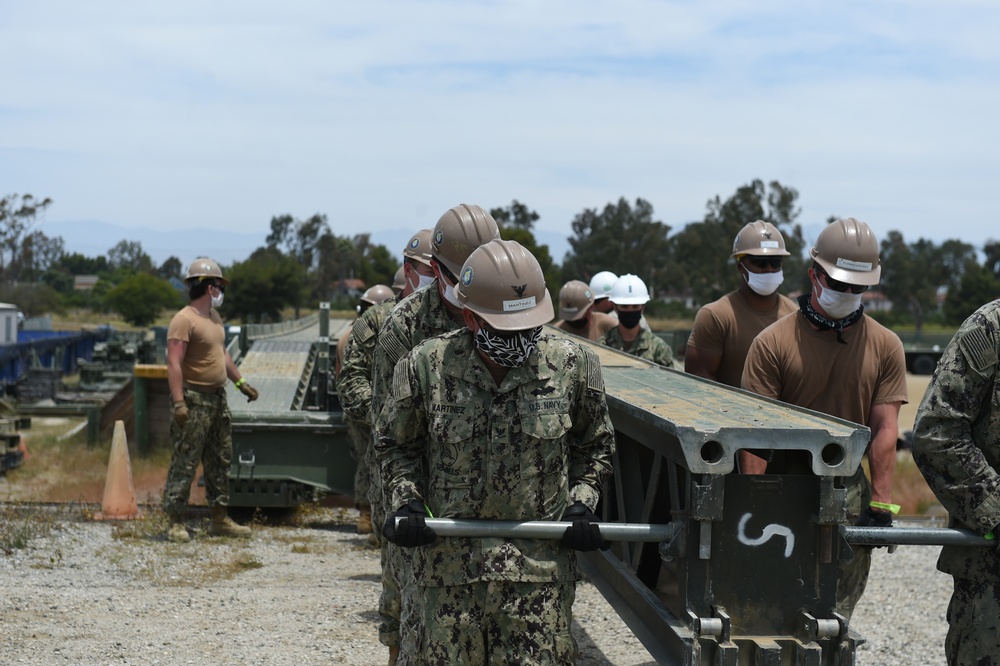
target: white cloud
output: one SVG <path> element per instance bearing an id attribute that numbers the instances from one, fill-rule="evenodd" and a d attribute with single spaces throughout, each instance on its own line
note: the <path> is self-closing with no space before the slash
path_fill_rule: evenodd
<path id="1" fill-rule="evenodd" d="M 336 232 L 431 226 L 443 210 L 463 200 L 501 207 L 516 198 L 541 212 L 540 228 L 567 233 L 574 214 L 625 198 L 652 201 L 658 218 L 676 228 L 703 215 L 705 201 L 758 177 L 798 188 L 805 224 L 821 223 L 830 214 L 856 215 L 879 230 L 981 242 L 992 234 L 997 158 L 998 10 L 989 3 L 616 2 L 368 2 L 70 3 L 9 3 L 0 10 L 0 60 L 11 65 L 0 69 L 0 181 L 6 190 L 53 197 L 49 218 L 215 233 L 258 231 L 263 240 L 271 215 L 327 213 Z"/>

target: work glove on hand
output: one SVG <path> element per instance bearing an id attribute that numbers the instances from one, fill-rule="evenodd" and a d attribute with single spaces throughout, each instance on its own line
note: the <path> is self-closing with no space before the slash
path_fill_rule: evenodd
<path id="1" fill-rule="evenodd" d="M 892 527 L 892 515 L 890 512 L 877 510 L 870 507 L 866 507 L 859 516 L 855 524 L 862 527 Z"/>
<path id="2" fill-rule="evenodd" d="M 189 417 L 189 411 L 185 401 L 181 400 L 181 401 L 173 403 L 173 418 L 179 426 L 184 426 Z"/>
<path id="3" fill-rule="evenodd" d="M 417 500 L 412 500 L 405 505 L 399 508 L 395 513 L 388 516 L 382 528 L 382 533 L 385 538 L 401 547 L 410 548 L 427 545 L 435 542 L 436 534 L 432 528 L 426 526 L 425 519 L 428 514 L 423 504 Z M 397 517 L 402 519 L 397 528 L 396 521 Z"/>
<path id="4" fill-rule="evenodd" d="M 249 403 L 250 402 L 255 401 L 259 396 L 258 391 L 252 387 L 249 383 L 244 382 L 238 389 L 247 397 Z"/>
<path id="5" fill-rule="evenodd" d="M 563 545 L 579 551 L 593 551 L 598 549 L 607 550 L 610 546 L 610 542 L 603 540 L 598 524 L 599 518 L 582 503 L 578 501 L 569 507 L 563 515 L 563 521 L 572 521 L 572 525 L 567 528 L 562 538 Z"/>

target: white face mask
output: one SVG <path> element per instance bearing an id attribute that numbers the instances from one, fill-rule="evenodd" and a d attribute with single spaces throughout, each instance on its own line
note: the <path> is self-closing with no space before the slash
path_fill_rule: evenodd
<path id="1" fill-rule="evenodd" d="M 444 294 L 444 299 L 451 304 L 457 308 L 462 309 L 465 307 L 457 300 L 457 296 L 455 294 L 455 288 L 453 285 L 447 284 Z"/>
<path id="2" fill-rule="evenodd" d="M 222 306 L 224 299 L 224 293 L 220 291 L 218 295 L 219 296 L 211 295 L 211 308 L 218 308 Z"/>
<path id="3" fill-rule="evenodd" d="M 422 274 L 418 274 L 418 282 L 416 286 L 412 286 L 412 282 L 411 285 L 412 289 L 415 291 L 431 284 L 435 278 L 432 276 L 427 276 Z"/>
<path id="4" fill-rule="evenodd" d="M 759 295 L 766 296 L 773 294 L 783 282 L 783 270 L 775 272 L 757 273 L 746 271 L 746 280 L 750 289 Z"/>
<path id="5" fill-rule="evenodd" d="M 820 290 L 818 298 L 818 303 L 829 316 L 834 320 L 842 319 L 858 310 L 861 304 L 862 294 L 854 294 L 850 292 L 839 292 L 817 285 Z"/>

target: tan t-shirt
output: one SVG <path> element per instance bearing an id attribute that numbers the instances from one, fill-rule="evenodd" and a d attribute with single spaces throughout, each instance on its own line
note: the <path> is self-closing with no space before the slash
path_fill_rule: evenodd
<path id="1" fill-rule="evenodd" d="M 554 324 L 555 327 L 572 334 L 581 336 L 593 341 L 599 340 L 610 330 L 616 327 L 619 324 L 617 318 L 607 314 L 595 311 L 591 313 L 591 318 L 586 327 L 582 328 L 577 328 L 567 324 L 564 320 L 560 320 Z"/>
<path id="2" fill-rule="evenodd" d="M 742 378 L 742 387 L 755 393 L 867 426 L 872 405 L 908 401 L 903 348 L 898 336 L 867 315 L 841 333 L 846 344 L 839 343 L 834 330 L 816 331 L 803 316 L 797 312 L 783 318 L 760 333 L 750 346 Z"/>
<path id="3" fill-rule="evenodd" d="M 774 308 L 768 311 L 759 311 L 750 307 L 740 292 L 736 290 L 699 309 L 687 345 L 709 354 L 721 356 L 720 364 L 716 373 L 716 381 L 735 387 L 740 387 L 745 359 L 750 346 L 757 334 L 786 315 L 798 311 L 797 303 L 781 294 Z"/>
<path id="4" fill-rule="evenodd" d="M 209 317 L 203 316 L 190 306 L 186 306 L 174 316 L 168 328 L 167 339 L 186 342 L 187 346 L 182 365 L 182 376 L 185 384 L 208 389 L 222 388 L 227 381 L 225 355 L 225 332 L 221 318 L 215 309 L 211 309 Z"/>

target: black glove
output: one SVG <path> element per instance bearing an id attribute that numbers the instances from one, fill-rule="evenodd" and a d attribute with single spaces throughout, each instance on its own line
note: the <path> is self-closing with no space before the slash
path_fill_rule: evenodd
<path id="1" fill-rule="evenodd" d="M 876 510 L 870 507 L 866 507 L 859 516 L 856 522 L 856 526 L 867 527 L 891 527 L 893 515 L 889 512 Z"/>
<path id="2" fill-rule="evenodd" d="M 598 524 L 599 518 L 582 503 L 578 501 L 568 508 L 563 515 L 563 521 L 572 521 L 572 526 L 567 528 L 561 540 L 564 545 L 577 551 L 593 551 L 598 549 L 607 550 L 610 546 L 610 542 L 603 540 Z"/>
<path id="3" fill-rule="evenodd" d="M 388 516 L 382 528 L 382 533 L 385 538 L 400 547 L 409 548 L 422 546 L 434 543 L 437 534 L 431 528 L 426 526 L 425 519 L 428 515 L 424 506 L 419 500 L 412 500 L 405 505 L 399 508 L 395 513 Z M 397 518 L 402 518 L 397 529 L 396 522 Z"/>

